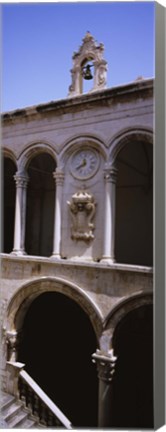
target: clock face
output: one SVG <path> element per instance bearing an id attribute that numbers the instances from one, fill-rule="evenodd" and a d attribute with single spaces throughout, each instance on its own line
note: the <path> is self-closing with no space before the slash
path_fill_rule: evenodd
<path id="1" fill-rule="evenodd" d="M 99 164 L 99 157 L 96 151 L 94 150 L 88 149 L 85 149 L 81 150 L 77 150 L 73 155 L 71 161 L 71 172 L 73 176 L 79 179 L 86 179 L 92 177 L 96 172 L 98 168 Z"/>

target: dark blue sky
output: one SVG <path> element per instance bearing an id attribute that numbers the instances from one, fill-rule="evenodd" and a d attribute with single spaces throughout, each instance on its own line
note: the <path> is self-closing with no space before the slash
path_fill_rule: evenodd
<path id="1" fill-rule="evenodd" d="M 87 30 L 91 32 L 95 39 L 105 44 L 105 52 L 104 57 L 108 63 L 108 87 L 114 86 L 133 81 L 140 75 L 147 77 L 154 77 L 154 33 L 155 29 L 154 12 L 155 6 L 154 2 L 78 2 L 74 3 L 20 3 L 2 4 L 2 60 L 3 64 L 2 85 L 2 110 L 5 111 L 58 99 L 65 98 L 68 93 L 68 88 L 71 82 L 70 73 L 73 52 L 77 51 Z"/>

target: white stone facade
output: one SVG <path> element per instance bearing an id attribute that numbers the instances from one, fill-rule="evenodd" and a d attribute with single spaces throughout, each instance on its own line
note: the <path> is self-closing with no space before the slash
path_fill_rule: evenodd
<path id="1" fill-rule="evenodd" d="M 61 255 L 68 258 L 79 257 L 101 260 L 104 252 L 103 237 L 103 222 L 105 199 L 105 190 L 104 171 L 107 164 L 112 170 L 119 147 L 129 140 L 142 140 L 153 143 L 153 97 L 148 95 L 152 90 L 152 80 L 147 80 L 119 88 L 105 91 L 92 96 L 83 96 L 78 99 L 67 100 L 27 109 L 22 115 L 16 112 L 4 115 L 3 140 L 3 146 L 6 154 L 14 160 L 16 165 L 16 172 L 21 173 L 24 179 L 29 161 L 36 155 L 44 151 L 51 155 L 57 167 L 55 171 L 61 170 L 64 177 L 64 183 L 62 187 L 61 208 L 62 219 L 61 236 Z M 66 202 L 71 199 L 73 194 L 83 188 L 93 193 L 97 205 L 96 210 L 95 230 L 94 241 L 88 246 L 82 242 L 76 244 L 70 238 L 70 217 Z M 81 149 L 93 148 L 97 153 L 100 160 L 99 166 L 94 176 L 83 180 L 75 178 L 71 173 L 71 158 L 76 149 Z M 130 100 L 124 102 L 124 93 Z"/>

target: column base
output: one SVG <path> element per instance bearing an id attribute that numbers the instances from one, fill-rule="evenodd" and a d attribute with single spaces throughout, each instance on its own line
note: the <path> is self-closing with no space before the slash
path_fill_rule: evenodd
<path id="1" fill-rule="evenodd" d="M 52 259 L 57 260 L 61 260 L 62 259 L 60 255 L 55 253 L 54 255 L 54 253 L 49 257 Z"/>
<path id="2" fill-rule="evenodd" d="M 115 263 L 115 259 L 110 257 L 106 257 L 104 256 L 101 260 L 100 262 L 102 263 L 109 264 L 110 264 L 110 265 Z"/>
<path id="3" fill-rule="evenodd" d="M 9 254 L 17 256 L 23 256 L 28 254 L 23 250 L 17 250 L 15 249 Z"/>

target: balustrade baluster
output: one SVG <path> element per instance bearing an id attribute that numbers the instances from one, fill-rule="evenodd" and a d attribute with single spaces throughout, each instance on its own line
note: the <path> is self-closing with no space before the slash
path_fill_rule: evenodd
<path id="1" fill-rule="evenodd" d="M 26 395 L 27 406 L 31 411 L 32 413 L 33 411 L 33 391 L 28 385 L 27 388 L 27 397 Z"/>
<path id="2" fill-rule="evenodd" d="M 27 373 L 26 371 L 21 371 L 19 375 L 18 381 L 18 385 L 19 399 L 23 402 L 24 407 L 31 411 L 31 414 L 39 425 L 39 427 L 49 427 L 53 428 L 58 427 L 62 428 L 64 424 L 66 429 L 71 429 L 71 424 L 67 418 L 63 414 L 42 390 L 33 380 Z"/>
<path id="3" fill-rule="evenodd" d="M 54 426 L 57 427 L 61 427 L 62 429 L 62 424 L 57 417 L 55 418 L 54 416 Z"/>
<path id="4" fill-rule="evenodd" d="M 22 382 L 20 377 L 18 377 L 18 389 L 19 395 L 19 399 L 21 399 L 21 392 Z"/>
<path id="5" fill-rule="evenodd" d="M 47 426 L 46 419 L 46 408 L 45 404 L 41 401 L 40 406 L 40 423 L 45 426 Z"/>
<path id="6" fill-rule="evenodd" d="M 33 412 L 34 416 L 38 418 L 39 420 L 39 396 L 38 398 L 37 394 L 34 393 L 33 398 Z"/>
<path id="7" fill-rule="evenodd" d="M 47 426 L 54 426 L 54 416 L 50 410 L 48 408 L 47 417 Z"/>
<path id="8" fill-rule="evenodd" d="M 26 383 L 24 381 L 20 380 L 20 398 L 26 408 Z"/>

